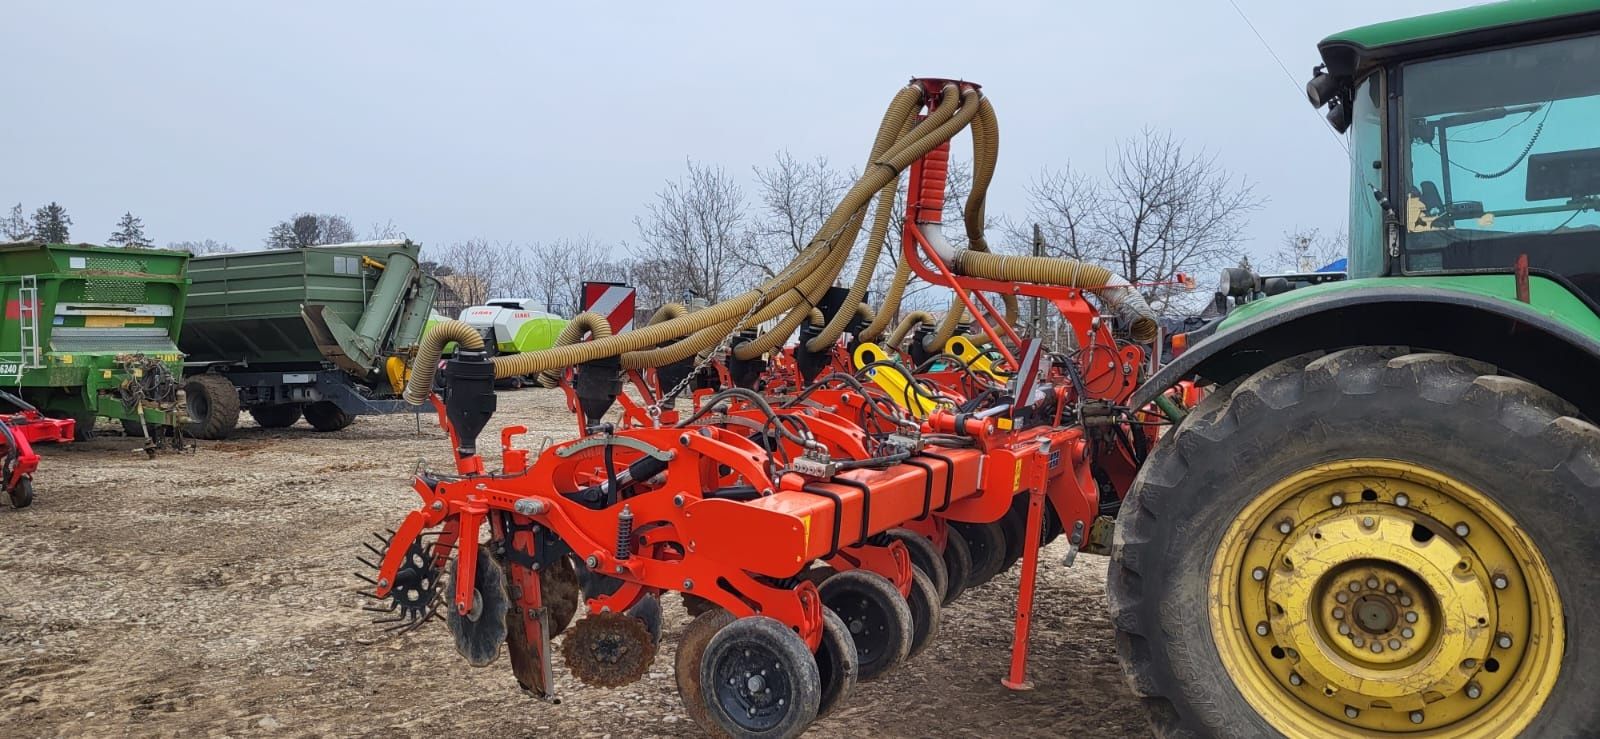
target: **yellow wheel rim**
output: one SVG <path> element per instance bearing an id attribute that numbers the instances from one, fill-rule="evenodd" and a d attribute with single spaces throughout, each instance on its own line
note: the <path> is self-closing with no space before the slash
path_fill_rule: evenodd
<path id="1" fill-rule="evenodd" d="M 1295 738 L 1355 733 L 1503 737 L 1521 732 L 1538 713 L 1557 681 L 1564 644 L 1564 622 L 1556 586 L 1538 549 L 1503 509 L 1476 489 L 1439 472 L 1395 460 L 1363 459 L 1319 465 L 1287 477 L 1251 501 L 1226 532 L 1210 570 L 1209 620 L 1223 663 L 1245 698 L 1275 729 Z"/>

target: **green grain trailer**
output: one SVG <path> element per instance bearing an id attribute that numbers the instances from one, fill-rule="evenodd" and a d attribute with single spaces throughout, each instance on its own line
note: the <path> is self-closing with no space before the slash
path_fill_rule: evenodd
<path id="1" fill-rule="evenodd" d="M 422 274 L 418 261 L 420 246 L 409 241 L 396 240 L 211 255 L 194 258 L 189 268 L 194 283 L 179 344 L 187 355 L 188 384 L 197 388 L 188 402 L 194 436 L 219 439 L 232 430 L 243 408 L 264 428 L 285 428 L 303 416 L 316 431 L 334 431 L 348 426 L 356 415 L 395 412 L 408 407 L 398 397 L 406 365 L 425 324 L 439 286 L 436 279 Z"/>
<path id="2" fill-rule="evenodd" d="M 177 404 L 183 357 L 175 341 L 184 316 L 187 252 L 24 242 L 0 244 L 0 303 L 5 313 L 0 325 L 0 389 L 8 389 L 52 416 L 76 419 L 79 439 L 92 435 L 96 417 L 105 416 L 137 425 L 141 406 L 148 422 L 167 427 L 180 421 Z"/>

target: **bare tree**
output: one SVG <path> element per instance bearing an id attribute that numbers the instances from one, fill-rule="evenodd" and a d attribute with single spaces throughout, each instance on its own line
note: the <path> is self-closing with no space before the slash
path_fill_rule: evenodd
<path id="1" fill-rule="evenodd" d="M 475 238 L 453 243 L 443 249 L 439 255 L 438 262 L 441 267 L 448 268 L 450 275 L 440 278 L 449 280 L 449 288 L 464 306 L 479 305 L 494 297 L 499 297 L 503 286 L 506 263 L 506 250 L 491 244 L 485 239 Z"/>
<path id="2" fill-rule="evenodd" d="M 532 279 L 529 294 L 543 301 L 547 311 L 567 315 L 576 314 L 582 302 L 582 283 L 586 281 L 611 280 L 621 276 L 621 270 L 610 261 L 610 248 L 589 234 L 571 239 L 562 239 L 534 245 L 531 250 Z"/>
<path id="3" fill-rule="evenodd" d="M 770 167 L 753 167 L 758 186 L 761 213 L 752 229 L 755 249 L 735 252 L 735 257 L 748 267 L 770 277 L 794 258 L 814 237 L 850 186 L 851 178 L 847 173 L 834 169 L 823 156 L 810 161 L 797 160 L 788 151 L 779 151 Z"/>
<path id="4" fill-rule="evenodd" d="M 271 248 L 302 248 L 319 245 L 343 243 L 356 240 L 356 230 L 345 217 L 340 215 L 311 213 L 300 213 L 273 226 L 265 240 L 266 245 Z"/>
<path id="5" fill-rule="evenodd" d="M 10 241 L 26 241 L 32 239 L 34 232 L 30 219 L 25 215 L 23 205 L 19 202 L 10 210 L 8 215 L 0 220 L 0 234 Z"/>
<path id="6" fill-rule="evenodd" d="M 1069 165 L 1058 171 L 1045 171 L 1029 186 L 1029 219 L 1041 223 L 1052 256 L 1066 256 L 1103 265 L 1137 285 L 1158 311 L 1183 300 L 1186 288 L 1172 284 L 1177 275 L 1207 272 L 1236 263 L 1242 253 L 1243 230 L 1249 213 L 1263 204 L 1248 181 L 1221 168 L 1214 155 L 1186 153 L 1183 143 L 1167 133 L 1146 129 L 1141 135 L 1120 142 L 1098 182 Z M 1029 241 L 1014 234 L 1013 243 L 1025 245 Z"/>
<path id="7" fill-rule="evenodd" d="M 1313 272 L 1347 256 L 1346 234 L 1342 231 L 1332 234 L 1325 234 L 1318 228 L 1297 228 L 1284 234 L 1279 248 L 1273 255 L 1269 269 L 1285 272 Z"/>
<path id="8" fill-rule="evenodd" d="M 391 218 L 382 223 L 373 222 L 369 229 L 366 239 L 375 241 L 380 240 L 384 240 L 401 239 L 406 238 L 406 234 L 396 225 Z"/>
<path id="9" fill-rule="evenodd" d="M 661 286 L 671 293 L 689 293 L 715 303 L 741 288 L 749 270 L 739 253 L 752 251 L 755 240 L 750 229 L 742 190 L 723 169 L 715 165 L 698 164 L 690 159 L 685 177 L 668 182 L 647 207 L 647 214 L 634 220 L 642 243 L 634 255 L 644 260 L 663 260 L 670 268 L 671 284 Z"/>

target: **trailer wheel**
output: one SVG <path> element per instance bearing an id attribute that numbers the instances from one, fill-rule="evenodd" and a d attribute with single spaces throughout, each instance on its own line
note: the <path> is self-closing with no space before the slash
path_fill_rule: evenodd
<path id="1" fill-rule="evenodd" d="M 971 578 L 973 564 L 969 546 L 960 532 L 952 526 L 947 526 L 946 543 L 942 556 L 948 572 L 948 587 L 941 600 L 942 606 L 948 606 L 954 603 L 966 589 Z"/>
<path id="2" fill-rule="evenodd" d="M 251 416 L 260 427 L 270 429 L 286 428 L 293 425 L 300 418 L 303 411 L 303 405 L 296 403 L 289 404 L 261 405 L 252 406 L 248 409 Z"/>
<path id="3" fill-rule="evenodd" d="M 234 385 L 219 374 L 201 374 L 189 378 L 184 385 L 184 394 L 187 414 L 190 420 L 185 427 L 185 433 L 191 437 L 209 440 L 224 439 L 237 425 L 240 408 L 238 393 Z"/>
<path id="4" fill-rule="evenodd" d="M 1107 587 L 1122 665 L 1160 735 L 1300 736 L 1435 734 L 1461 736 L 1577 736 L 1600 726 L 1600 634 L 1576 624 L 1600 608 L 1600 431 L 1560 398 L 1528 382 L 1498 374 L 1495 367 L 1449 354 L 1411 352 L 1404 347 L 1361 347 L 1285 360 L 1209 397 L 1153 451 L 1121 506 Z"/>
<path id="5" fill-rule="evenodd" d="M 339 431 L 347 427 L 354 421 L 354 417 L 343 410 L 331 401 L 318 401 L 306 405 L 303 410 L 303 414 L 306 420 L 316 431 L 323 432 Z"/>

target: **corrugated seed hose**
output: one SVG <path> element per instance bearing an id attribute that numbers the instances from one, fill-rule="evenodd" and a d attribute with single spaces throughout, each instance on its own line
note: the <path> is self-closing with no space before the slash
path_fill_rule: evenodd
<path id="1" fill-rule="evenodd" d="M 860 337 L 870 341 L 882 334 L 897 312 L 911 271 L 902 257 L 880 308 L 875 311 L 861 303 L 885 241 L 899 173 L 971 125 L 974 139 L 974 187 L 964 210 L 971 249 L 950 255 L 952 268 L 959 274 L 1003 280 L 1015 280 L 1074 286 L 1090 290 L 1131 322 L 1135 339 L 1148 342 L 1155 337 L 1154 315 L 1140 295 L 1122 280 L 1102 268 L 1061 259 L 991 255 L 983 235 L 984 202 L 997 158 L 998 128 L 992 106 L 975 87 L 962 91 L 956 84 L 946 84 L 928 115 L 919 119 L 924 92 L 916 82 L 899 90 L 885 112 L 864 171 L 802 251 L 772 278 L 737 296 L 691 313 L 678 304 L 664 305 L 643 328 L 612 336 L 602 317 L 587 313 L 574 318 L 551 349 L 492 357 L 497 379 L 534 374 L 559 377 L 552 371 L 601 358 L 620 355 L 625 370 L 662 366 L 711 350 L 733 332 L 781 318 L 772 329 L 734 347 L 734 355 L 748 360 L 783 344 L 803 322 L 817 319 L 815 305 L 845 267 L 869 209 L 875 211 L 867 248 L 844 305 L 858 305 L 825 321 L 821 335 L 807 345 L 816 351 L 836 341 L 854 315 L 870 320 Z M 429 396 L 443 346 L 453 341 L 470 350 L 482 350 L 483 338 L 471 327 L 457 320 L 439 323 L 422 338 L 403 397 L 411 404 L 421 404 Z M 1007 320 L 1016 320 L 1014 296 L 1005 295 Z M 899 340 L 914 326 L 909 315 L 896 333 Z M 960 322 L 957 303 L 945 320 L 953 326 Z"/>
<path id="2" fill-rule="evenodd" d="M 887 342 L 888 346 L 899 349 L 904 338 L 918 326 L 927 323 L 933 323 L 936 319 L 932 314 L 926 311 L 919 310 L 908 313 L 891 334 Z"/>
<path id="3" fill-rule="evenodd" d="M 586 335 L 593 340 L 606 339 L 614 334 L 607 318 L 601 314 L 593 312 L 584 312 L 577 315 L 563 327 L 554 342 L 553 347 L 562 347 L 577 343 Z M 538 381 L 543 387 L 552 388 L 558 386 L 561 376 L 561 368 L 552 368 L 539 373 Z"/>

